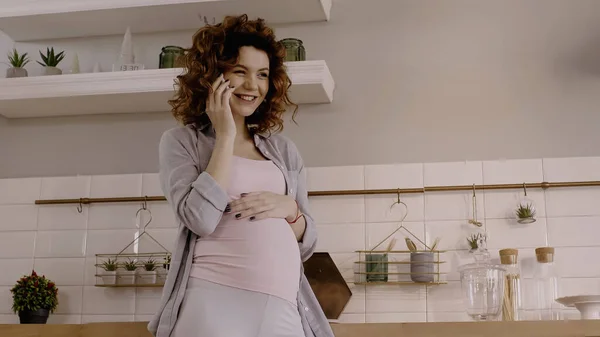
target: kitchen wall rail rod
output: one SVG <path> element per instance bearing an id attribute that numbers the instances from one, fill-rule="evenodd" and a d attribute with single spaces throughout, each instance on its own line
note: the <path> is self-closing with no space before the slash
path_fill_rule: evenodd
<path id="1" fill-rule="evenodd" d="M 309 191 L 308 196 L 330 196 L 353 195 L 398 194 L 410 194 L 430 192 L 439 192 L 460 191 L 485 190 L 518 189 L 524 188 L 535 189 L 539 188 L 543 189 L 565 187 L 587 187 L 600 186 L 600 181 L 579 181 L 577 182 L 551 182 L 529 183 L 494 184 L 439 186 L 428 186 L 421 188 L 387 189 L 340 190 L 313 191 Z M 35 204 L 43 205 L 56 204 L 80 204 L 103 203 L 138 202 L 167 201 L 164 196 L 141 196 L 137 197 L 122 197 L 100 198 L 59 199 L 50 199 L 36 200 Z"/>

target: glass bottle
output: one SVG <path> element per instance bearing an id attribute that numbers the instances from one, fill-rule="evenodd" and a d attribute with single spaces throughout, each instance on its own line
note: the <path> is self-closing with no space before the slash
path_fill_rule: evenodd
<path id="1" fill-rule="evenodd" d="M 557 302 L 560 279 L 554 263 L 554 253 L 555 251 L 553 247 L 542 247 L 535 250 L 537 262 L 534 268 L 533 281 L 533 287 L 535 294 L 535 319 L 540 320 L 561 320 L 561 305 Z"/>
<path id="2" fill-rule="evenodd" d="M 522 306 L 521 283 L 521 271 L 518 262 L 518 249 L 503 249 L 499 251 L 501 264 L 506 269 L 504 287 L 504 292 L 502 304 L 502 320 L 507 321 L 515 321 L 520 320 L 520 313 Z"/>

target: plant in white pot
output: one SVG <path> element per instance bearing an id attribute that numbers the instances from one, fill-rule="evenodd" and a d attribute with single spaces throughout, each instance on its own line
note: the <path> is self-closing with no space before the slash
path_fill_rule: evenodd
<path id="1" fill-rule="evenodd" d="M 156 284 L 157 278 L 157 271 L 156 273 L 157 263 L 151 258 L 149 258 L 149 259 L 143 262 L 143 271 L 138 274 L 140 280 L 140 284 Z"/>
<path id="2" fill-rule="evenodd" d="M 115 260 L 108 258 L 110 259 L 108 259 L 102 263 L 101 268 L 105 270 L 104 271 L 101 276 L 104 284 L 108 285 L 112 285 L 116 284 L 117 276 L 117 271 L 118 265 L 116 259 L 113 259 Z"/>
<path id="3" fill-rule="evenodd" d="M 58 75 L 62 74 L 62 70 L 59 68 L 57 68 L 58 64 L 65 58 L 64 50 L 57 54 L 56 55 L 53 48 L 48 48 L 45 56 L 40 50 L 40 55 L 42 59 L 43 63 L 39 61 L 36 62 L 44 67 L 44 75 Z"/>
<path id="4" fill-rule="evenodd" d="M 123 263 L 122 266 L 124 270 L 120 271 L 119 270 L 118 276 L 119 284 L 124 284 L 131 285 L 135 284 L 135 283 L 137 264 L 136 260 L 134 260 L 128 259 L 128 261 Z"/>
<path id="5" fill-rule="evenodd" d="M 20 55 L 17 50 L 13 47 L 13 51 L 8 53 L 8 59 L 11 67 L 7 69 L 6 74 L 6 78 L 28 77 L 28 73 L 24 66 L 30 62 L 29 58 L 27 53 Z"/>

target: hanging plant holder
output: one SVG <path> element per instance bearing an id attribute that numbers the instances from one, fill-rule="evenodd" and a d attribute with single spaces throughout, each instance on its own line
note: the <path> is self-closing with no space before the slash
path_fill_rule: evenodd
<path id="1" fill-rule="evenodd" d="M 527 191 L 525 182 L 523 183 L 524 195 L 519 201 L 517 207 L 515 211 L 516 221 L 521 224 L 528 224 L 536 222 L 536 217 L 535 219 L 536 211 L 535 202 L 527 196 Z"/>
<path id="2" fill-rule="evenodd" d="M 355 285 L 380 285 L 384 284 L 393 285 L 438 285 L 448 283 L 439 277 L 445 273 L 440 271 L 440 264 L 446 263 L 439 258 L 444 251 L 436 250 L 440 239 L 436 239 L 430 247 L 404 226 L 403 222 L 409 212 L 406 204 L 400 200 L 400 193 L 398 192 L 397 200 L 391 205 L 390 212 L 395 205 L 402 205 L 405 210 L 404 215 L 400 221 L 400 226 L 369 250 L 360 250 L 355 252 L 359 254 L 359 259 L 355 263 Z M 393 250 L 397 239 L 392 237 L 386 249 L 376 249 L 401 229 L 410 236 L 405 238 L 408 250 Z M 411 237 L 425 248 L 420 251 L 410 237 Z"/>
<path id="3" fill-rule="evenodd" d="M 96 263 L 97 271 L 95 276 L 101 279 L 103 283 L 96 283 L 96 287 L 163 287 L 166 280 L 166 275 L 170 267 L 171 259 L 171 253 L 146 230 L 152 219 L 152 212 L 147 208 L 146 199 L 142 206 L 136 213 L 136 219 L 140 219 L 139 214 L 143 211 L 148 213 L 149 219 L 142 228 L 142 232 L 133 239 L 128 245 L 119 252 L 115 254 L 96 254 Z M 138 250 L 139 241 L 142 236 L 146 236 L 161 248 L 163 252 L 141 253 L 124 253 L 130 246 L 134 245 L 134 251 Z"/>

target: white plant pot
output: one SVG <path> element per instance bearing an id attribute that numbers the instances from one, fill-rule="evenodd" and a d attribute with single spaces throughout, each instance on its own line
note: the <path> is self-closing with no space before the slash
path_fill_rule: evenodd
<path id="1" fill-rule="evenodd" d="M 6 78 L 13 78 L 24 77 L 28 77 L 28 73 L 26 69 L 24 68 L 16 67 L 18 68 L 12 67 L 14 68 L 8 68 L 6 72 Z"/>
<path id="2" fill-rule="evenodd" d="M 138 272 L 138 283 L 141 284 L 156 284 L 157 282 L 157 272 L 155 271 L 144 271 L 146 270 Z"/>
<path id="3" fill-rule="evenodd" d="M 157 271 L 157 274 L 156 283 L 161 284 L 165 284 L 166 282 L 167 275 L 168 271 L 163 269 L 159 271 Z"/>
<path id="4" fill-rule="evenodd" d="M 103 271 L 102 274 L 101 279 L 102 277 L 103 284 L 108 285 L 115 285 L 117 282 L 117 271 Z"/>
<path id="5" fill-rule="evenodd" d="M 60 68 L 52 67 L 46 67 L 48 66 L 44 67 L 44 75 L 60 75 L 62 74 L 62 70 Z"/>
<path id="6" fill-rule="evenodd" d="M 123 270 L 125 271 L 120 271 L 118 274 L 118 284 L 131 285 L 135 284 L 136 275 L 136 271 L 131 271 Z"/>

